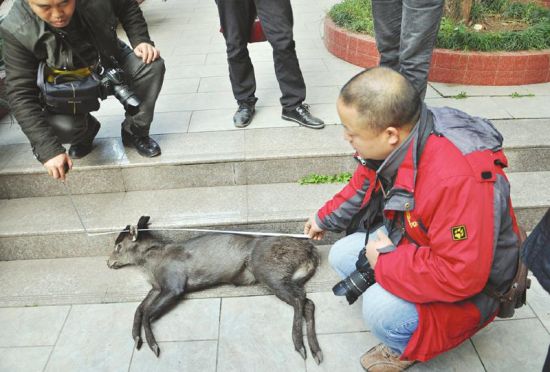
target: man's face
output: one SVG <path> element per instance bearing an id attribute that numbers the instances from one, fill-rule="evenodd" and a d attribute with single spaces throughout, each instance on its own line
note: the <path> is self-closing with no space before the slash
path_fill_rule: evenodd
<path id="1" fill-rule="evenodd" d="M 363 159 L 380 160 L 384 160 L 397 146 L 399 142 L 399 136 L 395 128 L 391 127 L 379 133 L 361 123 L 361 118 L 355 107 L 345 105 L 340 98 L 337 103 L 337 109 L 344 128 L 344 137 Z"/>
<path id="2" fill-rule="evenodd" d="M 53 27 L 58 28 L 66 27 L 69 23 L 75 11 L 75 0 L 28 0 L 29 5 L 35 14 L 44 21 Z"/>

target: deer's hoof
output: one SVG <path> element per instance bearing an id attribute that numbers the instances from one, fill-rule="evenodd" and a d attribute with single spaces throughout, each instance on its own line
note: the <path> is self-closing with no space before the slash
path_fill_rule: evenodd
<path id="1" fill-rule="evenodd" d="M 323 360 L 323 354 L 321 350 L 317 351 L 319 352 L 314 353 L 313 357 L 317 365 L 320 365 Z"/>
<path id="2" fill-rule="evenodd" d="M 143 342 L 142 341 L 142 340 L 140 336 L 136 336 L 134 339 L 135 343 L 135 348 L 138 350 L 140 350 L 141 347 Z"/>
<path id="3" fill-rule="evenodd" d="M 160 351 L 160 349 L 158 345 L 156 344 L 154 344 L 150 346 L 151 349 L 156 356 L 157 357 L 159 357 Z"/>
<path id="4" fill-rule="evenodd" d="M 296 351 L 301 355 L 304 360 L 305 360 L 307 356 L 305 347 L 303 346 L 300 347 L 295 349 L 297 350 Z"/>

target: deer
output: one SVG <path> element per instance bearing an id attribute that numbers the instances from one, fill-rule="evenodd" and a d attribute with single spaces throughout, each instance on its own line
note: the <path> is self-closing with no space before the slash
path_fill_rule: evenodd
<path id="1" fill-rule="evenodd" d="M 121 231 L 116 239 L 113 251 L 107 261 L 107 266 L 114 270 L 131 264 L 142 269 L 147 276 L 152 287 L 144 299 L 136 309 L 133 322 L 132 335 L 137 351 L 142 345 L 141 329 L 144 329 L 146 343 L 158 358 L 161 352 L 151 328 L 152 322 L 158 319 L 172 308 L 188 293 L 222 284 L 231 284 L 238 286 L 260 283 L 267 287 L 276 297 L 293 307 L 292 338 L 295 350 L 306 360 L 307 356 L 304 345 L 302 325 L 305 318 L 307 339 L 312 356 L 317 364 L 322 363 L 323 355 L 316 336 L 314 312 L 315 306 L 312 300 L 306 297 L 304 285 L 314 274 L 320 262 L 320 256 L 315 246 L 307 240 L 293 237 L 271 237 L 222 233 L 209 233 L 179 242 L 164 242 L 148 229 L 150 216 L 142 216 L 136 225 L 128 225 Z"/>

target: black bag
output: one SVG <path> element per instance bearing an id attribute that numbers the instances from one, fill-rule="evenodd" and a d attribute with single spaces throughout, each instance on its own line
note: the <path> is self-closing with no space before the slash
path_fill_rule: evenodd
<path id="1" fill-rule="evenodd" d="M 524 244 L 526 237 L 526 231 L 520 226 L 520 231 L 519 250 L 517 270 L 510 287 L 506 292 L 502 293 L 488 285 L 484 288 L 484 293 L 498 300 L 499 302 L 499 310 L 497 314 L 498 318 L 509 318 L 513 316 L 516 309 L 526 304 L 526 297 L 527 289 L 530 288 L 531 281 L 528 277 L 528 269 L 521 257 Z"/>
<path id="2" fill-rule="evenodd" d="M 37 84 L 41 92 L 41 98 L 44 105 L 47 110 L 53 113 L 60 114 L 69 114 L 74 115 L 79 114 L 83 114 L 99 110 L 100 106 L 99 100 L 100 94 L 100 82 L 93 72 L 85 78 L 71 73 L 56 76 L 53 83 L 49 83 L 46 72 L 47 67 L 45 63 L 41 62 L 38 69 L 37 78 Z"/>

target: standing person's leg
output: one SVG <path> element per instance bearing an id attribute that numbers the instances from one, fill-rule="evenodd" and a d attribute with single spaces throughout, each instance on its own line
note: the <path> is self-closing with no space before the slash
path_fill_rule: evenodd
<path id="1" fill-rule="evenodd" d="M 273 49 L 273 57 L 276 75 L 282 95 L 280 101 L 283 108 L 291 110 L 296 108 L 305 100 L 306 94 L 306 87 L 295 50 L 295 43 L 293 37 L 293 14 L 290 0 L 255 0 L 259 18 L 261 22 L 266 37 Z"/>
<path id="2" fill-rule="evenodd" d="M 293 14 L 290 0 L 254 0 L 256 4 L 258 15 L 267 39 L 273 49 L 273 56 L 276 75 L 282 95 L 280 101 L 283 108 L 282 113 L 282 118 L 296 122 L 303 126 L 316 129 L 324 128 L 324 122 L 309 113 L 309 107 L 303 103 L 306 96 L 306 87 L 296 53 L 293 35 Z"/>
<path id="3" fill-rule="evenodd" d="M 400 72 L 410 81 L 420 94 L 423 100 L 426 93 L 429 70 L 433 50 L 436 41 L 444 6 L 444 0 L 403 0 L 403 15 L 401 31 Z"/>
<path id="4" fill-rule="evenodd" d="M 253 65 L 252 65 L 247 47 L 252 23 L 255 16 L 255 12 L 253 0 L 216 0 L 221 25 L 226 43 L 227 60 L 229 67 L 229 75 L 234 96 L 238 103 L 248 103 L 254 105 L 258 99 L 255 96 L 256 84 Z"/>
<path id="5" fill-rule="evenodd" d="M 399 72 L 399 64 L 400 42 L 402 23 L 402 4 L 403 0 L 372 0 L 372 11 L 373 15 L 375 36 L 377 47 L 381 57 L 379 65 L 390 68 Z"/>
<path id="6" fill-rule="evenodd" d="M 67 115 L 61 114 L 55 114 L 46 112 L 46 119 L 53 128 L 58 139 L 62 143 L 69 143 L 71 146 L 68 153 L 71 158 L 78 159 L 83 157 L 92 151 L 92 143 L 100 128 L 100 124 L 95 117 L 90 114 Z"/>
<path id="7" fill-rule="evenodd" d="M 127 82 L 130 88 L 140 100 L 139 110 L 132 116 L 126 111 L 121 133 L 124 144 L 132 144 L 142 156 L 151 157 L 159 155 L 161 151 L 159 146 L 149 135 L 150 126 L 153 120 L 155 105 L 159 94 L 163 84 L 165 71 L 164 59 L 160 58 L 146 65 L 127 45 L 121 54 L 119 61 L 127 77 Z"/>

